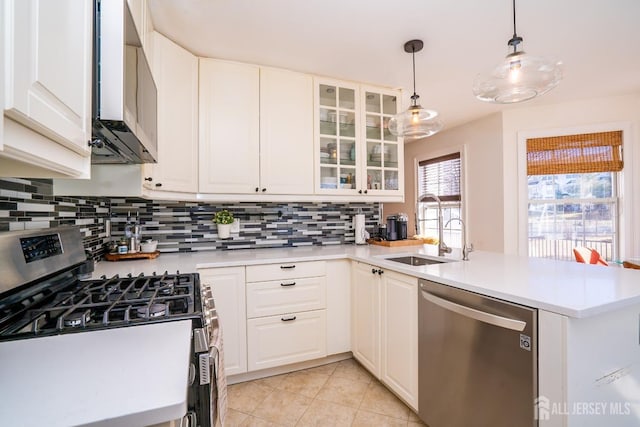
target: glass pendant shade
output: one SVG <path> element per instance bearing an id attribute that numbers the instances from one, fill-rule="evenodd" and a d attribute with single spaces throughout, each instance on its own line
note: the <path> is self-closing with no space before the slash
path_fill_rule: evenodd
<path id="1" fill-rule="evenodd" d="M 415 52 L 419 52 L 423 47 L 424 43 L 420 40 L 410 40 L 404 44 L 404 51 L 412 54 L 413 72 L 413 95 L 411 96 L 412 104 L 407 110 L 394 116 L 389 120 L 388 127 L 391 134 L 412 140 L 430 136 L 440 131 L 443 127 L 443 123 L 437 119 L 438 113 L 435 111 L 422 108 L 418 103 L 419 95 L 417 95 L 415 88 Z"/>
<path id="2" fill-rule="evenodd" d="M 433 110 L 424 109 L 419 105 L 413 105 L 407 110 L 392 117 L 389 121 L 389 131 L 394 135 L 402 136 L 408 139 L 417 139 L 430 136 L 440 131 L 443 127 L 443 123 L 437 119 L 438 113 Z"/>
<path id="3" fill-rule="evenodd" d="M 558 85 L 562 77 L 561 63 L 529 55 L 522 51 L 508 54 L 504 61 L 488 74 L 476 76 L 473 86 L 473 92 L 478 100 L 501 104 L 515 103 L 525 101 L 541 95 L 549 91 Z"/>
<path id="4" fill-rule="evenodd" d="M 507 104 L 525 101 L 544 94 L 557 86 L 562 78 L 561 63 L 543 58 L 531 56 L 519 49 L 524 39 L 516 34 L 516 7 L 515 0 L 513 0 L 513 36 L 508 42 L 509 49 L 512 50 L 506 57 L 504 61 L 488 74 L 479 74 L 474 81 L 473 92 L 478 100 L 501 104 Z"/>

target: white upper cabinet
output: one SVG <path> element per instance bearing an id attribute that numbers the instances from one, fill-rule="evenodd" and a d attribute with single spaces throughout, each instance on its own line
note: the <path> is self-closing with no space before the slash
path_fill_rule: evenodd
<path id="1" fill-rule="evenodd" d="M 360 118 L 358 113 L 360 104 L 358 85 L 325 79 L 316 79 L 315 88 L 315 98 L 316 118 L 315 122 L 316 148 L 318 159 L 316 163 L 319 193 L 357 195 L 359 190 L 362 195 L 362 167 L 360 135 Z"/>
<path id="2" fill-rule="evenodd" d="M 153 55 L 154 52 L 155 40 L 154 28 L 152 24 L 148 1 L 146 0 L 127 0 L 128 5 L 145 54 L 148 62 L 152 64 L 154 60 Z"/>
<path id="3" fill-rule="evenodd" d="M 198 189 L 198 59 L 192 54 L 158 33 L 154 33 L 154 60 L 152 69 L 158 93 L 158 163 L 144 165 L 145 187 L 149 189 L 167 191 L 196 193 Z"/>
<path id="4" fill-rule="evenodd" d="M 201 151 L 199 192 L 205 193 L 250 194 L 303 194 L 308 195 L 313 193 L 313 137 L 312 78 L 308 75 L 281 70 L 210 59 L 200 59 L 200 141 Z"/>
<path id="5" fill-rule="evenodd" d="M 366 179 L 366 189 L 368 195 L 403 195 L 403 140 L 390 133 L 388 126 L 388 122 L 397 112 L 401 92 L 372 87 L 363 86 L 360 93 L 361 97 L 363 140 L 362 148 L 364 149 L 363 157 L 365 165 L 363 178 Z"/>
<path id="6" fill-rule="evenodd" d="M 4 66 L 0 66 L 0 104 L 4 111 L 5 100 L 5 71 Z M 2 65 L 5 61 L 5 39 L 6 35 L 4 31 L 0 29 L 0 58 L 2 58 Z M 3 142 L 4 136 L 4 112 L 0 116 L 0 154 L 3 150 L 4 146 Z M 4 0 L 0 0 L 0 22 L 2 25 L 6 25 L 5 16 L 5 5 Z"/>
<path id="7" fill-rule="evenodd" d="M 316 193 L 322 194 L 360 196 L 364 199 L 373 199 L 387 201 L 401 201 L 403 197 L 403 142 L 388 131 L 388 121 L 397 111 L 397 100 L 401 98 L 401 91 L 396 91 L 321 78 L 315 78 L 315 117 Z"/>
<path id="8" fill-rule="evenodd" d="M 5 95 L 4 110 L 5 120 L 3 157 L 53 171 L 52 175 L 88 176 L 90 150 L 87 143 L 91 135 L 91 79 L 93 2 L 84 0 L 61 0 L 57 1 L 35 0 L 28 1 L 4 0 L 3 28 L 5 41 L 4 61 L 5 65 Z"/>
<path id="9" fill-rule="evenodd" d="M 269 68 L 260 68 L 260 191 L 269 194 L 313 194 L 313 81 L 310 75 Z"/>
<path id="10" fill-rule="evenodd" d="M 238 194 L 255 193 L 260 184 L 259 153 L 260 148 L 259 109 L 259 67 L 251 65 L 201 58 L 200 63 L 199 113 L 200 119 L 200 154 L 199 191 L 205 193 L 219 193 Z"/>

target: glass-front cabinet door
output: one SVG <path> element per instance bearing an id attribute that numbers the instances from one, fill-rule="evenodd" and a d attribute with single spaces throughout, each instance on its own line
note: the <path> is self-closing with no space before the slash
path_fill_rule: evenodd
<path id="1" fill-rule="evenodd" d="M 366 150 L 364 154 L 366 187 L 368 193 L 379 194 L 400 193 L 404 190 L 402 185 L 403 147 L 403 140 L 391 134 L 388 128 L 388 123 L 392 116 L 398 112 L 398 106 L 401 101 L 399 92 L 382 90 L 378 88 L 363 87 L 361 91 L 365 129 L 364 136 Z"/>
<path id="2" fill-rule="evenodd" d="M 315 78 L 315 108 L 316 192 L 329 194 L 367 196 L 393 196 L 393 201 L 403 197 L 403 141 L 389 132 L 388 121 L 397 113 L 401 97 L 401 92 L 328 79 Z"/>
<path id="3" fill-rule="evenodd" d="M 358 115 L 359 99 L 357 86 L 341 82 L 317 79 L 316 84 L 316 138 L 319 142 L 316 146 L 316 157 L 319 161 L 318 186 L 321 192 L 354 193 L 360 187 L 358 170 L 361 161 L 358 142 L 359 134 L 359 119 Z"/>

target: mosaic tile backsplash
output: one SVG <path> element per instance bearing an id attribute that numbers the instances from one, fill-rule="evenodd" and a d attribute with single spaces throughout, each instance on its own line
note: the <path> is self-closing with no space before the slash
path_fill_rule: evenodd
<path id="1" fill-rule="evenodd" d="M 52 189 L 53 185 L 51 179 L 34 179 L 0 178 L 0 232 L 5 231 L 25 230 L 49 228 L 67 225 L 79 225 L 83 236 L 83 241 L 85 249 L 89 250 L 96 259 L 102 256 L 104 243 L 106 238 L 104 221 L 110 217 L 109 199 L 94 198 L 54 197 Z"/>
<path id="2" fill-rule="evenodd" d="M 249 202 L 217 204 L 148 200 L 136 198 L 97 198 L 52 196 L 52 180 L 0 178 L 0 231 L 45 228 L 67 225 L 79 225 L 84 236 L 84 245 L 92 254 L 94 258 L 100 258 L 104 252 L 104 245 L 108 240 L 105 230 L 105 221 L 111 219 L 112 240 L 122 235 L 128 217 L 137 218 L 142 227 L 143 238 L 151 238 L 159 241 L 158 249 L 163 252 L 183 252 L 207 250 L 220 250 L 338 244 L 353 243 L 352 216 L 359 212 L 364 213 L 367 219 L 367 230 L 372 231 L 379 218 L 379 203 L 253 203 Z M 218 239 L 216 224 L 211 221 L 214 211 L 227 208 L 240 221 L 239 230 L 228 239 Z"/>

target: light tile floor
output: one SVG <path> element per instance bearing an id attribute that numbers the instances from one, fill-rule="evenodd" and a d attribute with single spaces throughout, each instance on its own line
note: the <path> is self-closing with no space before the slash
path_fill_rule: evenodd
<path id="1" fill-rule="evenodd" d="M 389 391 L 352 358 L 343 361 L 305 370 L 232 385 L 228 389 L 228 411 L 224 427 L 245 426 L 412 426 L 425 426 L 414 412 Z"/>

